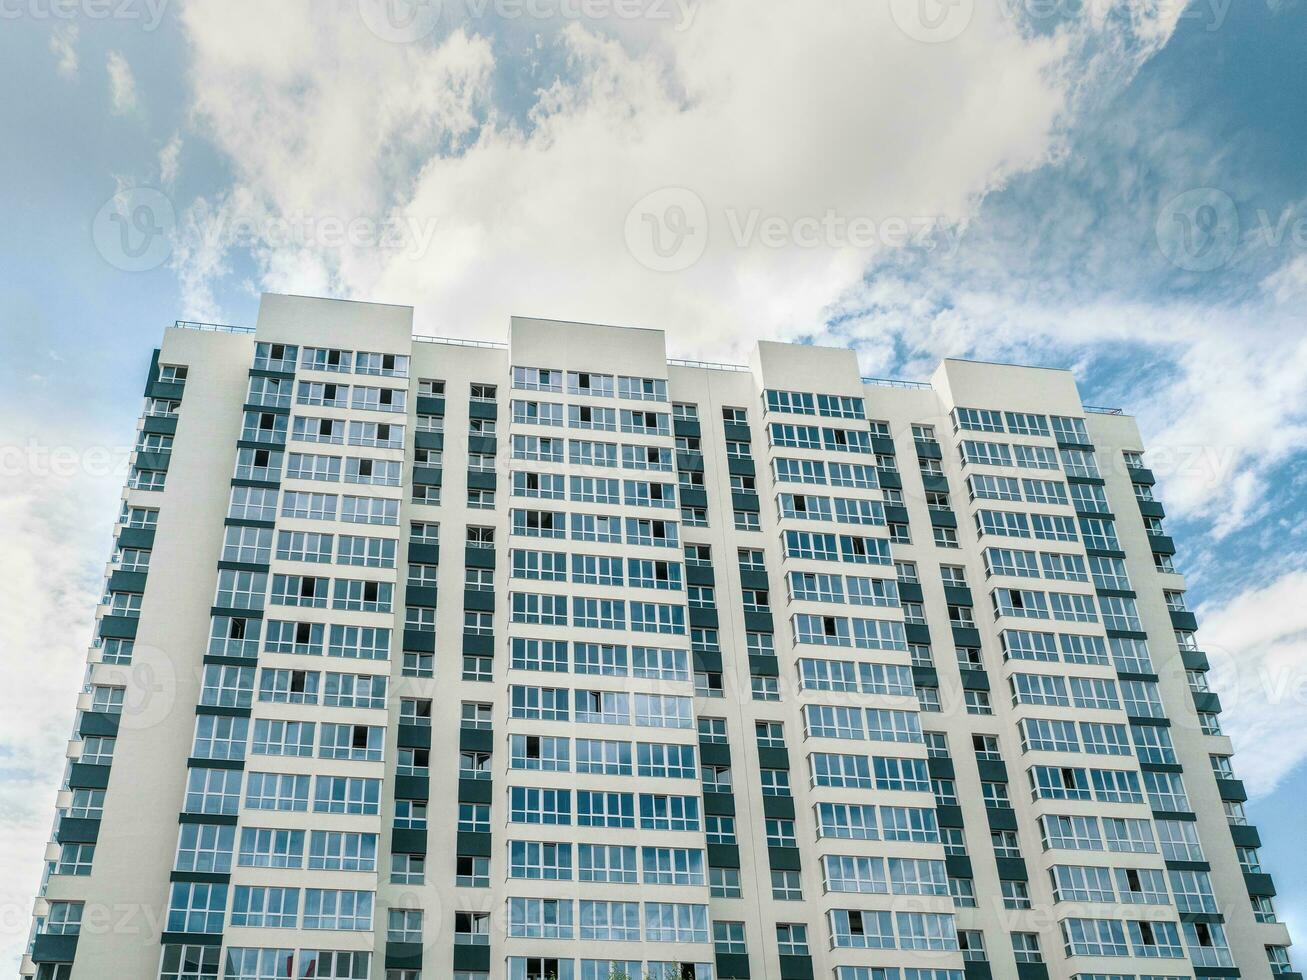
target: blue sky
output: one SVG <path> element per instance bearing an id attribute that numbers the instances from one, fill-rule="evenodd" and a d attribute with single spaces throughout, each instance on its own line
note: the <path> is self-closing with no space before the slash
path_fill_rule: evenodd
<path id="1" fill-rule="evenodd" d="M 856 345 L 868 374 L 923 378 L 944 355 L 1070 366 L 1090 399 L 1138 414 L 1217 673 L 1236 690 L 1228 717 L 1286 919 L 1307 925 L 1307 857 L 1292 844 L 1307 786 L 1300 681 L 1307 643 L 1303 508 L 1307 422 L 1307 168 L 1307 2 L 1283 0 L 1034 3 L 976 0 L 934 37 L 897 1 L 829 4 L 827 16 L 779 2 L 646 3 L 642 17 L 572 16 L 552 1 L 525 15 L 515 0 L 449 0 L 412 31 L 383 22 L 376 3 L 125 3 L 108 19 L 88 0 L 57 20 L 43 3 L 13 5 L 0 32 L 0 86 L 19 96 L 0 100 L 0 184 L 8 192 L 0 236 L 0 359 L 7 418 L 4 507 L 11 590 L 0 610 L 8 655 L 26 695 L 0 713 L 0 810 L 14 830 L 0 846 L 4 900 L 26 907 L 36 880 L 76 685 L 149 350 L 173 318 L 252 323 L 261 289 L 414 304 L 422 333 L 500 337 L 509 312 L 664 327 L 677 354 L 737 360 L 756 337 Z M 127 201 L 166 231 L 137 272 L 104 212 Z M 0 938 L 14 950 L 25 938 L 22 924 Z M 922 232 L 901 243 L 895 223 Z M 770 218 L 776 241 L 756 232 Z"/>

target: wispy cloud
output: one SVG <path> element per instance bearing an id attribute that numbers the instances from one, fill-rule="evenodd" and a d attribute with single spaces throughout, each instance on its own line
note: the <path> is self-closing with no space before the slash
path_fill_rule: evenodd
<path id="1" fill-rule="evenodd" d="M 79 61 L 77 46 L 79 35 L 79 26 L 75 23 L 57 24 L 51 32 L 50 41 L 50 49 L 56 58 L 56 66 L 60 76 L 73 81 L 78 75 Z"/>
<path id="2" fill-rule="evenodd" d="M 129 114 L 138 108 L 138 96 L 135 78 L 130 65 L 122 53 L 117 51 L 110 51 L 107 56 L 106 66 L 110 85 L 110 93 L 112 109 L 115 114 Z"/>
<path id="3" fill-rule="evenodd" d="M 169 186 L 175 181 L 179 171 L 181 153 L 183 145 L 183 140 L 179 132 L 174 134 L 159 152 L 159 180 L 162 185 Z"/>

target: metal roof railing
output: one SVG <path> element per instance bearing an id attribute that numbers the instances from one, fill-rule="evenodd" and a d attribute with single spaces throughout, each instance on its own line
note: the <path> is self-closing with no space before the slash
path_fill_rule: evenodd
<path id="1" fill-rule="evenodd" d="M 676 358 L 668 358 L 667 363 L 672 366 L 710 370 L 744 373 L 748 373 L 751 369 L 744 365 Z"/>
<path id="2" fill-rule="evenodd" d="M 864 377 L 860 379 L 862 383 L 875 386 L 915 390 L 932 390 L 930 383 L 893 379 Z"/>
<path id="3" fill-rule="evenodd" d="M 255 328 L 250 327 L 222 324 L 208 323 L 193 321 L 178 320 L 174 322 L 174 328 L 211 332 L 219 332 L 237 334 L 251 334 L 255 333 Z"/>
<path id="4" fill-rule="evenodd" d="M 508 344 L 504 342 L 498 342 L 420 335 L 412 335 L 412 340 L 416 342 L 439 344 L 464 347 L 492 349 L 508 349 Z"/>
<path id="5" fill-rule="evenodd" d="M 1117 416 L 1121 416 L 1125 414 L 1124 410 L 1121 408 L 1084 405 L 1083 407 L 1086 412 L 1097 414 Z"/>

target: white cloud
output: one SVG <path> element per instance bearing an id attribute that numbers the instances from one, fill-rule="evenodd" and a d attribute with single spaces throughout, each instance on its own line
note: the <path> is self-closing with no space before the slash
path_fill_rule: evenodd
<path id="1" fill-rule="evenodd" d="M 991 4 L 978 5 L 971 25 L 949 44 L 922 44 L 899 30 L 885 5 L 846 1 L 821 18 L 796 5 L 723 0 L 701 8 L 687 31 L 666 33 L 611 31 L 606 23 L 537 24 L 562 75 L 541 87 L 525 106 L 488 103 L 494 79 L 517 83 L 518 65 L 498 63 L 494 36 L 465 33 L 495 29 L 495 22 L 477 18 L 432 46 L 383 44 L 349 18 L 324 18 L 296 3 L 230 16 L 231 5 L 189 5 L 182 20 L 194 49 L 195 117 L 237 170 L 230 196 L 265 214 L 395 215 L 439 223 L 434 247 L 420 258 L 374 250 L 309 248 L 297 254 L 256 253 L 264 288 L 386 298 L 414 304 L 423 328 L 499 336 L 510 313 L 529 310 L 587 319 L 663 326 L 679 350 L 736 354 L 747 336 L 794 336 L 821 324 L 828 306 L 857 283 L 876 248 L 735 246 L 727 214 L 758 210 L 787 222 L 826 214 L 885 219 L 929 217 L 950 226 L 966 223 L 983 194 L 1053 155 L 1072 103 L 1100 77 L 1116 81 L 1165 38 L 1167 18 L 1090 25 L 1074 22 L 1056 34 L 1024 35 Z M 706 204 L 710 242 L 699 264 L 673 278 L 644 268 L 629 252 L 622 233 L 629 209 L 646 194 L 666 186 L 688 188 Z M 202 275 L 195 292 L 207 301 Z"/>
<path id="2" fill-rule="evenodd" d="M 51 33 L 50 42 L 50 49 L 57 59 L 56 63 L 59 74 L 67 79 L 72 80 L 78 77 L 79 59 L 76 45 L 79 37 L 79 26 L 75 23 L 64 23 L 55 26 Z"/>
<path id="3" fill-rule="evenodd" d="M 897 370 L 907 377 L 926 377 L 944 355 L 1075 366 L 1087 397 L 1136 413 L 1169 515 L 1203 523 L 1217 542 L 1247 527 L 1275 504 L 1271 476 L 1307 444 L 1307 341 L 1301 329 L 1301 308 L 1307 296 L 1307 263 L 1287 237 L 1277 240 L 1259 228 L 1261 201 L 1240 147 L 1215 144 L 1193 125 L 1156 73 L 1115 106 L 1088 119 L 1057 164 L 1027 176 L 985 201 L 955 257 L 889 255 L 872 265 L 862 284 L 835 304 L 832 330 L 816 335 L 828 343 L 857 343 L 868 375 Z M 1221 188 L 1239 203 L 1245 231 L 1225 265 L 1209 273 L 1189 273 L 1170 262 L 1153 231 L 1168 202 L 1195 188 Z M 1181 560 L 1188 571 L 1197 539 L 1187 535 Z M 1270 208 L 1272 226 L 1281 220 L 1282 202 Z M 1289 202 L 1288 215 L 1304 214 L 1302 202 Z"/>
<path id="4" fill-rule="evenodd" d="M 886 5 L 849 2 L 822 19 L 792 5 L 723 0 L 699 9 L 688 30 L 662 32 L 594 21 L 527 23 L 472 16 L 441 40 L 398 45 L 377 40 L 353 17 L 324 18 L 293 2 L 235 17 L 214 3 L 185 7 L 182 23 L 194 48 L 194 118 L 235 170 L 231 187 L 198 203 L 177 258 L 186 315 L 222 318 L 213 290 L 236 254 L 222 230 L 243 221 L 262 228 L 277 219 L 368 216 L 436 226 L 429 250 L 329 247 L 309 237 L 288 247 L 256 242 L 251 252 L 260 289 L 398 301 L 415 305 L 420 331 L 499 337 L 509 314 L 522 312 L 663 327 L 676 352 L 738 360 L 756 337 L 856 342 L 870 371 L 930 372 L 940 356 L 966 355 L 1036 361 L 1084 352 L 1082 363 L 1148 339 L 1158 357 L 1177 365 L 1171 377 L 1111 393 L 1140 415 L 1172 513 L 1210 521 L 1219 539 L 1266 507 L 1266 474 L 1301 443 L 1307 358 L 1282 355 L 1300 347 L 1294 309 L 1307 281 L 1302 260 L 1267 276 L 1263 290 L 1241 302 L 1156 298 L 1155 281 L 1175 273 L 1152 240 L 1139 243 L 1139 207 L 1238 172 L 1228 157 L 1153 108 L 1169 105 L 1163 91 L 1130 115 L 1103 108 L 1191 10 L 1183 3 L 1088 5 L 1056 30 L 1024 31 L 996 5 L 977 3 L 973 22 L 949 44 L 921 44 L 899 30 Z M 929 257 L 879 244 L 857 249 L 819 238 L 816 247 L 734 242 L 734 227 L 773 217 L 785 226 L 831 213 L 841 217 L 934 219 L 942 247 Z M 677 273 L 651 271 L 638 261 L 624 232 L 633 204 L 668 186 L 693 208 L 702 201 L 707 242 L 698 263 Z M 1064 186 L 1021 202 L 1004 222 L 983 209 L 994 192 L 1031 173 L 1055 173 Z M 557 75 L 525 100 L 501 106 L 491 94 L 544 77 L 515 60 L 529 25 Z M 1095 129 L 1096 153 L 1070 152 L 1065 134 L 1087 113 L 1112 119 Z M 948 237 L 965 232 L 962 254 L 947 256 Z"/>
<path id="5" fill-rule="evenodd" d="M 1212 680 L 1223 704 L 1222 725 L 1235 741 L 1237 774 L 1246 782 L 1250 797 L 1266 796 L 1307 757 L 1307 742 L 1303 739 L 1302 717 L 1307 708 L 1307 602 L 1307 571 L 1288 572 L 1262 588 L 1251 589 L 1220 605 L 1212 603 L 1198 609 L 1204 649 L 1212 662 Z"/>
<path id="6" fill-rule="evenodd" d="M 15 966 L 30 927 L 24 916 L 31 908 L 54 815 L 56 784 L 74 722 L 74 693 L 80 688 L 103 571 L 110 554 L 110 528 L 123 475 L 127 449 L 89 443 L 84 419 L 67 432 L 52 431 L 48 418 L 37 423 L 17 417 L 11 420 L 11 437 L 0 456 L 0 525 L 7 529 L 0 567 L 6 586 L 0 593 L 0 636 L 4 637 L 6 688 L 22 695 L 8 698 L 0 715 L 0 813 L 4 814 L 5 832 L 0 838 L 0 906 L 11 911 L 0 920 L 0 954 Z"/>
<path id="7" fill-rule="evenodd" d="M 109 79 L 112 108 L 115 114 L 128 114 L 138 107 L 136 82 L 130 65 L 119 51 L 110 51 L 107 56 L 106 66 Z"/>
<path id="8" fill-rule="evenodd" d="M 183 141 L 180 133 L 175 133 L 159 152 L 159 160 L 160 183 L 166 186 L 174 182 L 178 174 Z"/>
<path id="9" fill-rule="evenodd" d="M 1069 152 L 1065 135 L 1085 112 L 1096 113 L 1173 31 L 1184 4 L 1091 6 L 1056 32 L 1026 32 L 985 3 L 959 39 L 924 45 L 899 32 L 883 4 L 850 3 L 826 19 L 787 5 L 726 0 L 703 8 L 684 32 L 651 33 L 587 22 L 540 25 L 541 49 L 561 73 L 522 104 L 498 106 L 489 95 L 536 70 L 502 58 L 493 22 L 475 18 L 430 46 L 382 44 L 348 18 L 320 18 L 291 3 L 259 16 L 229 18 L 204 3 L 185 8 L 184 25 L 195 51 L 194 118 L 236 170 L 229 189 L 198 204 L 204 226 L 177 253 L 186 315 L 222 317 L 213 291 L 234 254 L 214 225 L 316 215 L 396 217 L 436 226 L 431 249 L 331 248 L 314 241 L 252 249 L 260 289 L 410 302 L 424 332 L 501 337 L 507 315 L 522 312 L 663 327 L 677 352 L 738 360 L 756 337 L 857 343 L 869 372 L 926 375 L 943 355 L 1093 362 L 1146 342 L 1173 373 L 1150 379 L 1126 372 L 1114 397 L 1139 414 L 1172 514 L 1210 521 L 1219 539 L 1266 507 L 1266 475 L 1302 443 L 1307 356 L 1293 318 L 1307 279 L 1301 259 L 1265 276 L 1264 289 L 1239 301 L 1157 297 L 1155 281 L 1175 274 L 1151 239 L 1139 243 L 1139 202 L 1156 202 L 1223 176 L 1211 147 L 1152 109 L 1166 94 L 1094 131 L 1101 153 Z M 736 245 L 731 224 L 769 217 L 787 223 L 828 213 L 844 217 L 934 219 L 947 237 L 966 232 L 957 257 L 884 247 Z M 678 273 L 653 272 L 637 261 L 623 232 L 633 203 L 664 187 L 687 188 L 704 207 L 708 241 L 699 262 Z M 997 222 L 986 206 L 994 192 L 1031 173 L 1053 173 L 1066 186 L 1025 200 Z"/>
<path id="10" fill-rule="evenodd" d="M 1267 507 L 1271 473 L 1307 443 L 1307 342 L 1298 323 L 1301 299 L 1257 299 L 1231 304 L 1041 296 L 1038 284 L 1031 287 L 1016 279 L 977 282 L 976 271 L 953 266 L 924 279 L 885 272 L 849 294 L 836 311 L 841 314 L 836 331 L 817 335 L 823 342 L 859 346 L 866 374 L 882 375 L 897 368 L 910 377 L 927 377 L 941 358 L 962 353 L 979 358 L 1029 363 L 1079 361 L 1081 376 L 1100 360 L 1111 363 L 1116 385 L 1096 395 L 1137 415 L 1150 463 L 1161 479 L 1159 494 L 1171 516 L 1205 521 L 1217 541 L 1246 526 Z M 953 289 L 952 274 L 972 288 Z M 1075 276 L 1073 260 L 1059 274 Z"/>

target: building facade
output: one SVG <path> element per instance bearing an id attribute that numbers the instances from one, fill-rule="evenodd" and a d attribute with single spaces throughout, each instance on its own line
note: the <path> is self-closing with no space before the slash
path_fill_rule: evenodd
<path id="1" fill-rule="evenodd" d="M 662 332 L 515 318 L 506 345 L 413 337 L 410 308 L 267 295 L 255 330 L 184 325 L 167 331 L 150 367 L 145 402 L 23 973 L 41 980 L 348 978 L 930 980 L 1291 976 L 1292 967 L 1219 709 L 1135 424 L 1121 412 L 1084 407 L 1068 372 L 947 360 L 928 384 L 861 379 L 852 351 L 760 342 L 749 367 L 668 360 Z"/>

